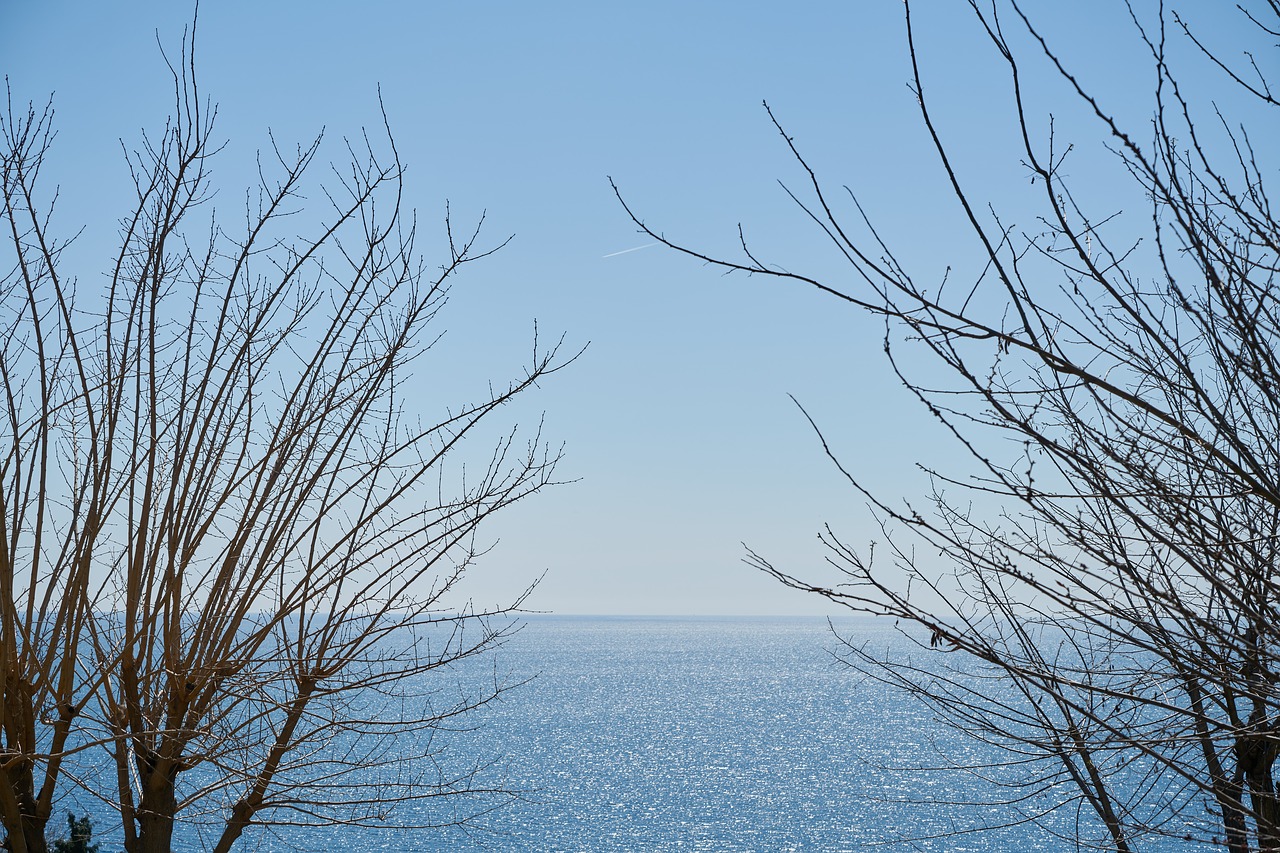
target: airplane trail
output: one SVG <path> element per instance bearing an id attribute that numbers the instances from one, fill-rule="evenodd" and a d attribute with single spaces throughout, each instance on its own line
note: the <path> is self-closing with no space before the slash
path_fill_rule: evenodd
<path id="1" fill-rule="evenodd" d="M 604 255 L 602 258 L 609 258 L 637 251 L 654 246 L 659 245 L 656 241 L 651 243 L 647 244 L 619 251 Z"/>

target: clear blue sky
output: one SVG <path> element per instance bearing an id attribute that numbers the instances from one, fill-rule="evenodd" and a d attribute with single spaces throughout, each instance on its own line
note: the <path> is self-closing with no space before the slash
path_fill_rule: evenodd
<path id="1" fill-rule="evenodd" d="M 243 198 L 254 153 L 269 141 L 306 142 L 323 128 L 332 160 L 342 160 L 341 138 L 378 125 L 378 85 L 409 174 L 410 197 L 429 247 L 439 247 L 446 199 L 459 223 L 487 214 L 486 234 L 495 243 L 514 233 L 512 244 L 458 279 L 447 316 L 450 352 L 466 352 L 431 389 L 465 398 L 465 384 L 515 375 L 528 351 L 535 317 L 543 335 L 564 331 L 571 346 L 591 342 L 584 359 L 511 412 L 532 426 L 544 410 L 548 435 L 567 444 L 563 475 L 578 480 L 515 508 L 491 530 L 502 542 L 477 570 L 471 592 L 478 600 L 498 600 L 549 569 L 532 606 L 563 613 L 824 613 L 824 604 L 781 587 L 741 564 L 743 541 L 799 574 L 822 559 L 815 533 L 827 521 L 857 544 L 875 536 L 862 503 L 842 483 L 787 394 L 795 394 L 822 424 L 851 467 L 886 494 L 920 494 L 917 459 L 939 462 L 955 452 L 892 380 L 880 354 L 880 326 L 817 294 L 717 272 L 656 247 L 615 254 L 651 242 L 636 233 L 608 189 L 612 174 L 634 209 L 667 235 L 712 251 L 732 252 L 740 220 L 765 260 L 856 287 L 776 183 L 803 181 L 759 104 L 766 99 L 831 186 L 851 185 L 921 276 L 975 261 L 958 237 L 957 212 L 925 140 L 910 92 L 901 3 L 885 0 L 796 4 L 766 3 L 277 2 L 221 0 L 200 8 L 197 53 L 201 89 L 219 104 L 219 133 L 228 143 L 214 176 L 229 214 Z M 81 287 L 94 286 L 130 192 L 118 144 L 160 127 L 171 110 L 171 88 L 156 40 L 176 52 L 192 6 L 171 2 L 88 3 L 0 1 L 0 55 L 16 102 L 54 97 L 60 132 L 48 169 L 61 188 L 61 225 L 86 228 L 76 256 Z M 1008 88 L 962 3 L 938 0 L 916 9 L 927 80 L 966 174 L 1016 212 L 1027 181 L 1009 133 Z M 1151 82 L 1119 2 L 1030 3 L 1066 57 L 1121 110 L 1142 110 Z M 1096 134 L 1078 139 L 1080 170 L 1099 167 L 1099 192 L 1113 175 Z M 1071 109 L 1059 109 L 1061 89 L 1033 75 L 1029 84 L 1070 128 Z"/>

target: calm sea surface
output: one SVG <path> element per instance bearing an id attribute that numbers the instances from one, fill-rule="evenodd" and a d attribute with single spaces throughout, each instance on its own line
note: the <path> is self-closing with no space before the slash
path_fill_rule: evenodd
<path id="1" fill-rule="evenodd" d="M 829 651 L 838 645 L 825 620 L 814 618 L 653 618 L 537 617 L 504 649 L 503 660 L 513 672 L 538 675 L 486 715 L 483 728 L 464 742 L 477 752 L 505 753 L 507 784 L 530 792 L 526 799 L 484 819 L 487 831 L 476 833 L 337 833 L 329 846 L 310 847 L 297 836 L 301 850 L 378 849 L 414 851 L 780 851 L 923 850 L 931 851 L 1066 850 L 1066 845 L 1040 844 L 1025 831 L 955 837 L 952 831 L 1006 818 L 1008 808 L 943 805 L 937 801 L 973 800 L 970 778 L 911 769 L 939 763 L 940 749 L 966 761 L 974 748 L 937 725 L 917 705 L 837 664 Z M 838 623 L 841 633 L 886 646 L 904 644 L 892 628 L 876 622 Z"/>
<path id="2" fill-rule="evenodd" d="M 450 735 L 451 752 L 459 762 L 501 754 L 504 784 L 528 792 L 522 800 L 484 817 L 481 831 L 288 830 L 245 836 L 241 850 L 287 851 L 554 851 L 592 853 L 611 851 L 807 851 L 898 850 L 953 851 L 1065 851 L 1074 848 L 1023 827 L 995 834 L 955 835 L 955 831 L 1009 819 L 1011 808 L 957 803 L 990 802 L 993 793 L 966 774 L 924 771 L 920 767 L 985 760 L 981 748 L 952 734 L 912 701 L 839 665 L 828 651 L 838 645 L 823 619 L 533 617 L 500 653 L 499 670 L 534 679 L 485 711 L 475 732 Z M 837 622 L 841 634 L 907 654 L 908 647 L 890 626 L 877 622 Z M 194 833 L 175 839 L 176 853 L 202 849 Z M 119 847 L 107 833 L 103 851 Z"/>

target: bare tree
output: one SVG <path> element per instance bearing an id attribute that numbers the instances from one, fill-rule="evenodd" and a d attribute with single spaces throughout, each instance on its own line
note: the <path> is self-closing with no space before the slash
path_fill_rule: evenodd
<path id="1" fill-rule="evenodd" d="M 444 761 L 432 736 L 507 687 L 500 677 L 467 688 L 445 672 L 502 644 L 525 595 L 495 606 L 473 608 L 457 587 L 483 548 L 476 531 L 492 514 L 552 483 L 560 452 L 540 437 L 493 430 L 496 410 L 573 360 L 534 338 L 530 364 L 516 380 L 430 413 L 434 372 L 450 368 L 425 362 L 453 275 L 488 252 L 448 229 L 449 255 L 438 269 L 428 268 L 415 247 L 417 222 L 403 199 L 403 171 L 389 127 L 380 151 L 368 137 L 347 144 L 348 164 L 333 169 L 321 212 L 304 209 L 304 185 L 316 167 L 321 139 L 290 153 L 273 144 L 238 227 L 216 217 L 210 208 L 215 109 L 198 92 L 191 41 L 184 39 L 181 61 L 170 65 L 177 113 L 160 133 L 125 153 L 136 190 L 104 288 L 80 286 L 62 267 L 67 241 L 54 237 L 53 200 L 40 179 L 51 151 L 53 110 L 9 107 L 2 120 L 4 217 L 9 257 L 0 287 L 5 440 L 0 449 L 0 604 L 3 759 L 0 812 L 11 851 L 45 851 L 45 829 L 57 797 L 76 784 L 119 808 L 126 851 L 168 853 L 179 822 L 224 852 L 253 824 L 385 823 L 408 802 L 469 794 L 466 809 L 414 810 L 403 825 L 462 822 L 511 796 L 474 761 Z M 289 230 L 303 216 L 315 217 L 310 237 Z"/>
<path id="2" fill-rule="evenodd" d="M 856 611 L 894 617 L 927 654 L 923 661 L 880 656 L 849 638 L 847 662 L 926 701 L 940 719 L 1004 751 L 1003 783 L 1016 782 L 1004 819 L 1064 831 L 1053 815 L 1066 808 L 1089 819 L 1065 823 L 1074 846 L 1118 851 L 1165 850 L 1178 841 L 1240 853 L 1280 849 L 1280 795 L 1275 774 L 1280 748 L 1280 321 L 1276 293 L 1280 227 L 1264 187 L 1275 166 L 1273 145 L 1255 150 L 1250 124 L 1273 117 L 1278 104 L 1266 78 L 1275 65 L 1280 4 L 1242 4 L 1237 52 L 1253 37 L 1259 53 L 1219 53 L 1174 10 L 1129 7 L 1136 39 L 1155 71 L 1151 124 L 1130 129 L 1106 108 L 1104 95 L 1087 90 L 1020 4 L 970 1 L 971 11 L 1008 75 L 1023 164 L 1038 195 L 1037 222 L 1028 230 L 1006 221 L 976 193 L 943 137 L 922 72 L 911 3 L 905 4 L 907 44 L 921 117 L 978 254 L 972 278 L 920 279 L 851 194 L 852 217 L 824 187 L 789 136 L 782 135 L 805 177 L 806 190 L 788 193 L 846 262 L 854 284 L 836 283 L 762 262 L 743 237 L 741 261 L 689 249 L 630 216 L 653 239 L 725 270 L 805 283 L 886 320 L 885 352 L 896 375 L 967 454 L 971 468 L 929 472 L 935 487 L 921 508 L 871 493 L 845 465 L 839 468 L 868 501 L 885 532 L 880 554 L 849 545 L 828 527 L 823 536 L 837 578 L 802 578 L 751 552 L 748 561 L 787 584 Z M 1023 83 L 1034 62 L 1058 77 L 1095 124 L 1149 206 L 1134 216 L 1078 201 L 1089 177 L 1068 180 L 1069 149 L 1035 110 Z M 1189 97 L 1192 76 L 1248 99 L 1244 122 L 1230 119 L 1223 105 Z M 923 363 L 942 386 L 914 378 Z"/>

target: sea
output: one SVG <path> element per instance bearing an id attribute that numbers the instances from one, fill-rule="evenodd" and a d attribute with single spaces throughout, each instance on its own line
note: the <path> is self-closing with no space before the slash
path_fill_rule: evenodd
<path id="1" fill-rule="evenodd" d="M 1056 830 L 1069 836 L 1076 812 L 1050 818 L 1049 833 L 1022 821 L 1040 807 L 1035 801 L 1017 802 L 985 773 L 955 770 L 992 763 L 992 748 L 958 735 L 910 697 L 858 673 L 840 661 L 841 639 L 894 655 L 929 654 L 886 622 L 864 619 L 707 617 L 581 617 L 532 615 L 486 666 L 508 680 L 525 682 L 444 737 L 443 767 L 485 764 L 480 780 L 520 792 L 517 798 L 477 817 L 465 828 L 435 829 L 346 828 L 257 830 L 242 838 L 237 851 L 356 853 L 363 851 L 608 853 L 612 851 L 930 851 L 1065 851 L 1077 848 L 1054 835 L 1053 819 L 1067 822 Z M 467 800 L 413 807 L 438 809 L 434 814 L 393 813 L 402 822 L 448 819 L 450 807 L 468 815 Z M 198 837 L 178 832 L 174 853 L 203 849 Z M 120 847 L 107 833 L 102 853 Z M 481 672 L 438 673 L 466 680 Z"/>
<path id="2" fill-rule="evenodd" d="M 458 735 L 454 747 L 466 756 L 496 756 L 503 784 L 524 794 L 465 830 L 320 832 L 262 836 L 244 849 L 339 851 L 353 850 L 596 853 L 615 851 L 910 851 L 1066 851 L 1072 846 L 1019 826 L 973 834 L 974 829 L 1010 823 L 1007 791 L 977 791 L 973 774 L 951 770 L 954 763 L 983 763 L 982 746 L 956 735 L 911 698 L 855 672 L 837 658 L 843 639 L 896 654 L 924 654 L 888 622 L 813 618 L 566 617 L 534 615 L 502 650 L 498 664 L 511 676 L 532 678 L 475 719 L 476 730 Z"/>

